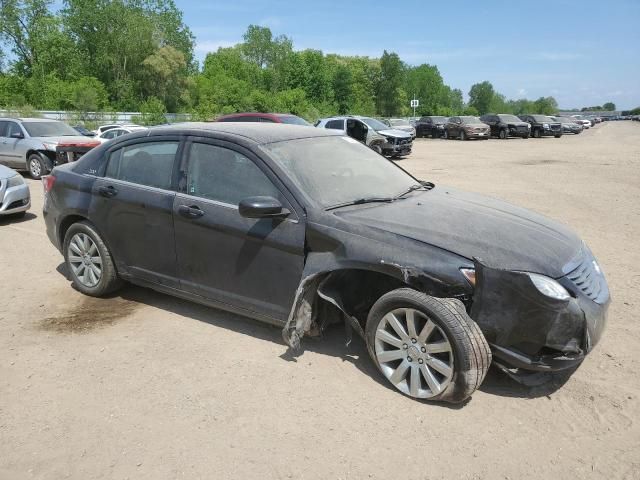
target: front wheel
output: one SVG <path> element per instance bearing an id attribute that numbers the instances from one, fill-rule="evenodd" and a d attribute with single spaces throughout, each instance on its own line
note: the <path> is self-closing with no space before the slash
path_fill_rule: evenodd
<path id="1" fill-rule="evenodd" d="M 409 288 L 402 288 L 383 295 L 373 306 L 368 316 L 365 335 L 369 354 L 378 368 L 394 387 L 413 398 L 458 403 L 467 399 L 481 384 L 491 363 L 491 353 L 488 345 L 478 326 L 467 314 L 463 304 L 459 300 L 435 298 Z"/>
<path id="2" fill-rule="evenodd" d="M 448 130 L 445 129 L 444 132 L 443 137 L 444 139 L 448 139 L 450 138 L 449 135 Z"/>
<path id="3" fill-rule="evenodd" d="M 42 176 L 47 174 L 48 170 L 43 160 L 40 155 L 34 153 L 29 156 L 27 162 L 28 170 L 30 175 L 33 179 L 37 180 L 41 179 Z"/>
<path id="4" fill-rule="evenodd" d="M 499 133 L 499 138 L 505 140 L 506 140 L 508 136 L 507 133 L 506 129 L 501 129 Z"/>
<path id="5" fill-rule="evenodd" d="M 541 138 L 541 130 L 539 129 L 535 129 L 533 132 L 533 137 L 536 138 Z"/>
<path id="6" fill-rule="evenodd" d="M 467 139 L 466 134 L 464 130 L 461 130 L 459 134 L 459 140 L 461 140 L 463 141 Z"/>
<path id="7" fill-rule="evenodd" d="M 118 278 L 115 266 L 109 250 L 93 226 L 90 222 L 82 221 L 72 225 L 66 232 L 63 247 L 63 251 L 67 268 L 75 287 L 83 293 L 90 296 L 99 297 L 106 295 L 116 290 L 122 285 L 122 281 Z"/>

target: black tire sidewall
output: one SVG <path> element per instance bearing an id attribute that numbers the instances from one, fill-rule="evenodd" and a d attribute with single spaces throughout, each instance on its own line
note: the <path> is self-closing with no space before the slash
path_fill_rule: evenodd
<path id="1" fill-rule="evenodd" d="M 100 235 L 89 222 L 83 221 L 70 226 L 66 232 L 63 244 L 63 254 L 68 274 L 74 285 L 78 290 L 87 295 L 99 297 L 107 294 L 114 290 L 117 284 L 117 275 L 114 266 L 112 262 L 110 253 Z M 100 254 L 102 262 L 102 275 L 98 284 L 94 287 L 88 287 L 82 284 L 77 278 L 68 259 L 68 253 L 70 241 L 76 233 L 83 233 L 88 235 L 92 240 L 96 246 Z"/>
<path id="2" fill-rule="evenodd" d="M 418 301 L 410 295 L 402 295 L 403 290 L 410 291 L 409 289 L 401 289 L 389 293 L 396 293 L 395 297 L 385 295 L 378 300 L 371 309 L 365 328 L 365 342 L 371 358 L 377 369 L 384 375 L 375 355 L 375 333 L 380 322 L 385 315 L 391 311 L 403 308 L 413 308 L 422 312 L 443 331 L 452 347 L 454 363 L 454 372 L 450 382 L 443 392 L 426 400 L 431 401 L 445 400 L 448 396 L 455 395 L 456 390 L 465 389 L 465 372 L 469 366 L 469 362 L 465 357 L 465 353 L 450 325 L 434 308 L 438 299 L 426 295 L 416 291 L 412 291 L 419 294 L 422 301 Z"/>

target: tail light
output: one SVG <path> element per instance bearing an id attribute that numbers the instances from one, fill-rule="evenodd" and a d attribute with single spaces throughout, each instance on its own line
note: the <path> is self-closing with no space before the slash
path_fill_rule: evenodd
<path id="1" fill-rule="evenodd" d="M 47 175 L 42 177 L 42 181 L 45 193 L 49 193 L 53 187 L 56 180 L 56 177 L 53 175 Z"/>

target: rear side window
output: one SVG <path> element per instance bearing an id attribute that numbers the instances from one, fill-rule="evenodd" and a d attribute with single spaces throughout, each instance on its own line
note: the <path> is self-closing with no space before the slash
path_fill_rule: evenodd
<path id="1" fill-rule="evenodd" d="M 281 198 L 280 192 L 263 172 L 247 157 L 235 151 L 214 145 L 199 143 L 193 143 L 190 150 L 187 177 L 187 190 L 188 194 L 237 206 L 242 199 L 254 196 L 269 196 L 277 198 Z"/>
<path id="2" fill-rule="evenodd" d="M 8 123 L 10 122 L 4 121 L 0 121 L 0 137 L 8 137 L 7 131 Z"/>
<path id="3" fill-rule="evenodd" d="M 344 120 L 331 120 L 326 123 L 325 128 L 328 129 L 344 130 Z"/>
<path id="4" fill-rule="evenodd" d="M 6 122 L 8 123 L 7 127 L 7 131 L 6 135 L 7 137 L 11 137 L 11 135 L 20 133 L 21 134 L 22 132 L 19 126 L 16 122 Z"/>
<path id="5" fill-rule="evenodd" d="M 107 177 L 147 186 L 165 189 L 170 189 L 175 156 L 178 148 L 178 142 L 154 142 L 127 146 L 111 153 L 105 174 Z"/>

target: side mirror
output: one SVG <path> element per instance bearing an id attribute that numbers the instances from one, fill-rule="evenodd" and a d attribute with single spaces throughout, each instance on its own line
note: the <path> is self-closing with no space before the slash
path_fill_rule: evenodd
<path id="1" fill-rule="evenodd" d="M 287 217 L 290 213 L 289 209 L 284 208 L 280 201 L 272 197 L 266 196 L 254 196 L 241 200 L 239 204 L 239 212 L 241 216 L 248 218 L 282 218 Z"/>
<path id="2" fill-rule="evenodd" d="M 24 137 L 23 133 L 21 132 L 12 132 L 10 136 L 10 138 L 19 139 L 23 139 Z"/>

